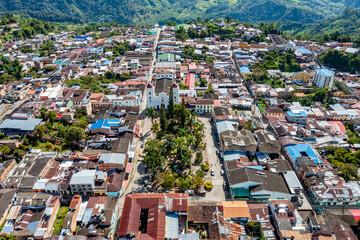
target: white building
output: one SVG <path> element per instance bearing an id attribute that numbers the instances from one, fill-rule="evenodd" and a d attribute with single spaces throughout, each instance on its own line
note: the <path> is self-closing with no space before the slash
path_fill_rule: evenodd
<path id="1" fill-rule="evenodd" d="M 166 109 L 169 102 L 169 99 L 171 88 L 173 89 L 173 96 L 174 104 L 178 104 L 180 103 L 179 98 L 179 88 L 177 84 L 172 82 L 174 81 L 173 80 L 168 78 L 160 78 L 162 79 L 158 79 L 155 83 L 154 87 L 153 84 L 148 84 L 147 87 L 146 91 L 147 101 L 147 108 L 153 107 L 157 109 L 161 109 L 161 104 L 164 104 Z"/>
<path id="2" fill-rule="evenodd" d="M 74 173 L 70 181 L 70 185 L 71 191 L 74 194 L 83 194 L 87 196 L 92 195 L 93 195 L 94 191 L 95 184 L 96 170 L 90 170 L 82 169 L 82 170 L 76 173 Z"/>
<path id="3" fill-rule="evenodd" d="M 313 83 L 315 85 L 321 88 L 330 87 L 332 86 L 334 79 L 334 75 L 330 70 L 324 69 L 316 69 L 315 72 Z"/>
<path id="4" fill-rule="evenodd" d="M 101 47 L 91 48 L 93 47 L 89 48 L 86 50 L 87 54 L 94 55 L 102 55 L 104 50 L 103 51 L 103 47 Z"/>

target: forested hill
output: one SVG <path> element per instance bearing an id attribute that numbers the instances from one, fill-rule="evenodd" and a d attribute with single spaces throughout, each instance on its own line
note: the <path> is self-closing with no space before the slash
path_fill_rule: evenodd
<path id="1" fill-rule="evenodd" d="M 305 22 L 311 22 L 341 13 L 346 5 L 360 6 L 360 0 L 253 0 L 148 0 L 0 0 L 0 13 L 14 12 L 37 18 L 42 20 L 62 22 L 74 22 L 78 23 L 91 22 L 105 22 L 116 21 L 123 24 L 145 24 L 164 23 L 169 20 L 184 21 L 191 20 L 197 17 L 206 18 L 215 18 L 228 16 L 243 21 L 268 21 L 285 20 Z"/>
<path id="2" fill-rule="evenodd" d="M 287 32 L 293 35 L 299 34 L 304 35 L 308 34 L 309 35 L 322 35 L 337 32 L 341 34 L 348 35 L 354 37 L 360 37 L 360 10 L 355 10 L 351 8 L 346 8 L 342 15 L 336 16 L 314 23 L 289 22 L 282 23 L 282 30 Z"/>

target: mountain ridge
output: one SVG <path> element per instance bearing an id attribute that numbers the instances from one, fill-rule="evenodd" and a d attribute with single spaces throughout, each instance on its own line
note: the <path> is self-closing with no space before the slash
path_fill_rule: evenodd
<path id="1" fill-rule="evenodd" d="M 7 13 L 11 12 L 49 21 L 81 23 L 96 22 L 106 22 L 115 21 L 124 24 L 153 24 L 158 23 L 162 24 L 169 20 L 173 20 L 181 22 L 192 20 L 198 17 L 203 18 L 217 18 L 229 16 L 242 21 L 283 21 L 287 20 L 292 21 L 298 21 L 309 23 L 342 13 L 346 6 L 352 5 L 355 7 L 360 7 L 360 0 L 247 0 L 184 0 L 180 1 L 170 0 L 58 0 L 54 1 L 44 0 L 0 0 L 0 13 Z"/>

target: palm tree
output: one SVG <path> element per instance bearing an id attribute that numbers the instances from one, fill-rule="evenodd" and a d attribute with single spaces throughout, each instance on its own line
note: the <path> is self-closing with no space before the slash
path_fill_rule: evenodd
<path id="1" fill-rule="evenodd" d="M 158 117 L 158 113 L 156 111 L 154 107 L 149 107 L 151 108 L 148 108 L 146 113 L 146 117 L 150 117 L 152 121 L 153 124 L 154 119 Z"/>
<path id="2" fill-rule="evenodd" d="M 169 155 L 172 152 L 175 147 L 175 138 L 173 136 L 169 135 L 165 136 L 164 138 L 166 141 L 164 145 L 167 152 Z"/>

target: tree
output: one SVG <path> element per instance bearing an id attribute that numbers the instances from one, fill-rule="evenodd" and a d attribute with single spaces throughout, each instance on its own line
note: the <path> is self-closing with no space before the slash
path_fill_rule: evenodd
<path id="1" fill-rule="evenodd" d="M 171 88 L 170 91 L 169 102 L 167 110 L 168 115 L 168 119 L 172 118 L 173 117 L 174 105 L 174 101 L 173 96 L 174 98 L 173 92 L 173 88 Z"/>
<path id="2" fill-rule="evenodd" d="M 229 16 L 228 15 L 225 19 L 226 24 L 227 23 L 230 23 L 232 20 L 233 19 Z"/>
<path id="3" fill-rule="evenodd" d="M 36 128 L 35 133 L 35 137 L 39 139 L 42 139 L 44 136 L 48 131 L 47 127 L 44 125 L 38 125 Z"/>
<path id="4" fill-rule="evenodd" d="M 160 122 L 161 130 L 165 132 L 167 129 L 167 121 L 165 109 L 165 105 L 163 104 L 161 104 L 160 115 Z"/>
<path id="5" fill-rule="evenodd" d="M 158 113 L 156 111 L 154 107 L 151 107 L 147 109 L 146 116 L 151 118 L 153 124 L 154 119 L 158 117 Z"/>
<path id="6" fill-rule="evenodd" d="M 344 179 L 347 181 L 351 179 L 352 178 L 357 178 L 357 167 L 352 164 L 344 164 L 341 166 L 341 170 L 343 174 Z"/>
<path id="7" fill-rule="evenodd" d="M 159 124 L 157 121 L 153 123 L 152 130 L 155 134 L 156 133 L 159 131 Z"/>
<path id="8" fill-rule="evenodd" d="M 85 138 L 85 134 L 84 130 L 78 127 L 72 126 L 74 127 L 70 127 L 67 132 L 67 140 L 70 142 L 74 141 L 78 141 Z"/>
<path id="9" fill-rule="evenodd" d="M 184 98 L 183 97 L 181 106 L 180 111 L 180 124 L 182 128 L 185 126 L 186 118 L 187 118 L 187 114 L 186 110 L 187 111 Z"/>
<path id="10" fill-rule="evenodd" d="M 0 147 L 0 151 L 3 156 L 6 155 L 11 152 L 11 150 L 8 146 L 4 145 L 3 145 L 1 146 Z"/>
<path id="11" fill-rule="evenodd" d="M 198 189 L 202 187 L 204 183 L 203 179 L 201 175 L 195 175 L 192 180 L 193 184 L 195 187 L 196 188 Z"/>
<path id="12" fill-rule="evenodd" d="M 191 186 L 191 184 L 189 180 L 187 179 L 182 179 L 184 180 L 180 180 L 177 185 L 179 188 L 179 189 L 184 191 L 185 190 L 189 189 Z"/>
<path id="13" fill-rule="evenodd" d="M 47 119 L 48 118 L 50 123 L 53 123 L 56 118 L 57 114 L 53 111 L 49 111 L 47 115 Z"/>
<path id="14" fill-rule="evenodd" d="M 25 155 L 25 151 L 20 149 L 16 149 L 13 154 L 14 154 L 14 155 L 17 159 L 21 158 Z"/>
<path id="15" fill-rule="evenodd" d="M 171 174 L 165 173 L 167 174 L 164 174 L 162 183 L 161 184 L 161 185 L 164 189 L 169 190 L 173 188 L 175 183 L 175 177 Z"/>
<path id="16" fill-rule="evenodd" d="M 164 139 L 166 140 L 166 141 L 164 145 L 168 155 L 174 150 L 175 146 L 175 138 L 173 136 L 167 135 L 167 137 L 166 135 Z"/>

